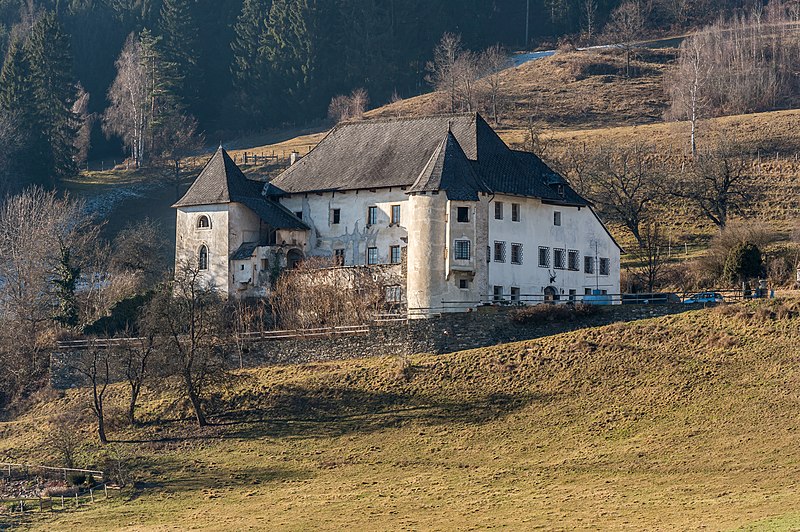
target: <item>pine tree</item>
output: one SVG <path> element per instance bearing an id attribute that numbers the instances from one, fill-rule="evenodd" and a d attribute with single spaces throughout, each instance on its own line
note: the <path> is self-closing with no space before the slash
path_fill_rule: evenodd
<path id="1" fill-rule="evenodd" d="M 164 64 L 164 75 L 182 104 L 186 105 L 196 110 L 200 95 L 200 89 L 203 85 L 202 72 L 198 63 L 198 42 L 199 32 L 196 21 L 193 16 L 189 0 L 164 0 L 161 8 L 158 29 L 160 39 L 158 48 Z"/>
<path id="2" fill-rule="evenodd" d="M 264 69 L 265 65 L 260 54 L 259 45 L 263 41 L 272 0 L 244 0 L 241 12 L 234 27 L 234 38 L 230 45 L 234 55 L 231 72 L 236 90 L 248 91 L 264 79 L 265 75 Z"/>
<path id="3" fill-rule="evenodd" d="M 62 31 L 54 14 L 50 13 L 41 17 L 33 27 L 25 48 L 30 68 L 30 76 L 33 95 L 34 117 L 36 124 L 33 141 L 34 163 L 38 166 L 33 175 L 40 180 L 48 181 L 73 175 L 76 171 L 73 155 L 74 156 L 75 120 L 71 109 L 77 95 L 76 84 L 72 74 L 72 63 L 69 37 Z"/>
<path id="4" fill-rule="evenodd" d="M 14 40 L 10 46 L 0 76 L 0 109 L 8 113 L 13 113 L 22 118 L 29 117 L 32 112 L 33 95 L 31 90 L 30 67 L 24 50 L 23 43 L 19 40 Z"/>
<path id="5" fill-rule="evenodd" d="M 62 247 L 59 262 L 56 268 L 54 281 L 52 281 L 56 288 L 56 294 L 59 304 L 59 312 L 53 319 L 64 327 L 73 328 L 79 324 L 79 309 L 75 293 L 77 281 L 80 276 L 80 268 L 74 266 L 71 257 L 71 253 L 69 247 Z"/>

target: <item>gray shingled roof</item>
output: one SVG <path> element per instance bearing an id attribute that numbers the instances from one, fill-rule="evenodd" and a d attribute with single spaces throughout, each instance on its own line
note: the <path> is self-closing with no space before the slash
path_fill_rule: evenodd
<path id="1" fill-rule="evenodd" d="M 251 258 L 256 248 L 260 246 L 258 242 L 246 242 L 241 244 L 239 248 L 231 255 L 231 260 L 247 260 Z"/>
<path id="2" fill-rule="evenodd" d="M 564 177 L 551 169 L 537 156 L 533 153 L 515 150 L 514 153 L 520 161 L 538 175 L 544 183 L 548 185 L 553 193 L 557 196 L 558 200 L 548 200 L 555 203 L 560 203 L 569 205 L 586 206 L 590 203 L 575 191 Z"/>
<path id="3" fill-rule="evenodd" d="M 417 180 L 408 191 L 408 193 L 438 191 L 445 191 L 447 196 L 450 200 L 463 201 L 478 201 L 478 192 L 491 193 L 489 189 L 475 173 L 470 163 L 461 147 L 451 131 L 449 131 L 436 149 Z"/>
<path id="4" fill-rule="evenodd" d="M 308 229 L 308 226 L 279 203 L 264 197 L 262 193 L 263 183 L 248 179 L 224 149 L 220 146 L 183 197 L 171 207 L 176 208 L 194 206 L 224 204 L 233 202 L 242 203 L 255 212 L 262 220 L 273 228 L 286 229 Z"/>
<path id="5" fill-rule="evenodd" d="M 347 122 L 337 126 L 306 156 L 273 180 L 266 188 L 267 195 L 274 196 L 299 193 L 393 187 L 413 187 L 425 171 L 431 170 L 429 163 L 449 129 L 471 165 L 475 175 L 491 192 L 534 197 L 556 201 L 564 201 L 548 183 L 549 176 L 555 173 L 536 157 L 535 162 L 517 157 L 478 113 L 413 118 L 398 118 Z"/>

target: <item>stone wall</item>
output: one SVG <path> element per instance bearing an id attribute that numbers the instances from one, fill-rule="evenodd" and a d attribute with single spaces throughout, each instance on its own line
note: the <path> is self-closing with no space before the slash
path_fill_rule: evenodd
<path id="1" fill-rule="evenodd" d="M 621 322 L 626 322 L 679 313 L 700 308 L 692 305 L 656 305 L 650 306 L 626 306 L 599 307 L 596 314 L 569 321 L 554 321 L 543 324 L 523 325 L 510 321 L 511 309 L 502 307 L 482 307 L 474 312 L 462 314 L 445 314 L 441 317 L 383 326 L 372 327 L 369 333 L 356 336 L 329 338 L 274 340 L 246 345 L 242 359 L 245 367 L 384 356 L 398 356 L 421 353 L 441 354 L 549 336 L 569 331 Z M 81 379 L 70 367 L 70 360 L 78 356 L 74 350 L 51 354 L 51 382 L 54 387 L 62 389 L 78 385 Z M 238 352 L 232 348 L 230 366 L 237 367 L 239 363 Z"/>
<path id="2" fill-rule="evenodd" d="M 680 313 L 698 308 L 690 305 L 665 305 L 643 306 L 627 306 L 600 307 L 596 314 L 566 322 L 549 322 L 545 324 L 523 325 L 512 322 L 509 315 L 511 309 L 499 307 L 481 307 L 475 312 L 463 314 L 445 314 L 437 318 L 422 320 L 412 320 L 407 324 L 398 324 L 372 328 L 369 334 L 350 337 L 270 341 L 248 346 L 244 358 L 245 365 L 252 366 L 380 356 L 394 356 L 419 353 L 441 354 L 548 336 L 579 329 Z"/>

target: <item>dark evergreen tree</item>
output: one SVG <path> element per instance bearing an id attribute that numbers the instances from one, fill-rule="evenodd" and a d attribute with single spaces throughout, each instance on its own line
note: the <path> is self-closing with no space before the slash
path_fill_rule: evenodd
<path id="1" fill-rule="evenodd" d="M 27 56 L 24 50 L 23 43 L 19 40 L 14 40 L 11 44 L 0 74 L 0 110 L 17 113 L 23 117 L 30 117 L 33 113 L 33 95 L 32 91 L 30 67 Z"/>
<path id="2" fill-rule="evenodd" d="M 35 123 L 32 137 L 33 177 L 39 181 L 51 183 L 58 179 L 72 175 L 76 172 L 74 159 L 75 118 L 71 110 L 77 94 L 76 82 L 72 73 L 72 62 L 69 38 L 62 30 L 54 14 L 50 13 L 41 17 L 32 28 L 31 33 L 26 44 L 26 53 L 30 67 L 34 112 L 33 119 Z"/>
<path id="3" fill-rule="evenodd" d="M 59 262 L 56 269 L 53 283 L 56 289 L 56 295 L 59 305 L 59 312 L 53 319 L 64 327 L 73 328 L 79 324 L 79 309 L 75 293 L 77 282 L 80 276 L 80 268 L 73 265 L 71 254 L 69 247 L 62 247 Z"/>
<path id="4" fill-rule="evenodd" d="M 198 45 L 199 31 L 192 8 L 190 0 L 163 0 L 158 26 L 159 46 L 159 52 L 164 62 L 164 74 L 174 89 L 175 96 L 185 105 L 189 106 L 193 111 L 199 107 L 200 90 L 203 85 L 202 70 L 198 62 Z"/>

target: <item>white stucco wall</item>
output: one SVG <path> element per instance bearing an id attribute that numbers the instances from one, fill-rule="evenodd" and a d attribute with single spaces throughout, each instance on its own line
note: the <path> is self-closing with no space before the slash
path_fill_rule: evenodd
<path id="1" fill-rule="evenodd" d="M 408 215 L 408 196 L 401 188 L 383 189 L 326 193 L 297 195 L 280 199 L 280 202 L 292 212 L 302 212 L 302 220 L 311 227 L 306 255 L 331 257 L 336 249 L 345 249 L 345 265 L 364 265 L 366 261 L 366 252 L 368 247 L 378 247 L 378 264 L 390 264 L 390 246 L 406 247 L 407 241 L 406 219 Z M 401 217 L 399 226 L 390 224 L 391 205 L 400 205 Z M 367 227 L 367 214 L 369 206 L 377 206 L 378 212 L 376 224 Z M 340 224 L 332 224 L 332 209 L 340 209 Z"/>
<path id="2" fill-rule="evenodd" d="M 491 295 L 494 286 L 502 286 L 504 294 L 509 294 L 511 287 L 519 287 L 522 295 L 542 296 L 545 287 L 552 286 L 557 289 L 562 300 L 567 299 L 571 290 L 575 290 L 579 301 L 586 289 L 598 289 L 617 295 L 620 291 L 620 251 L 591 209 L 544 204 L 539 199 L 497 195 L 489 206 L 489 244 L 492 254 L 489 270 L 489 291 L 487 295 Z M 579 271 L 554 268 L 554 248 L 566 250 L 565 263 L 568 267 L 568 250 L 577 250 L 580 255 L 578 261 Z M 584 260 L 585 256 L 610 258 L 610 271 L 608 276 L 599 275 L 599 263 L 595 260 L 595 274 L 584 274 Z M 511 264 L 511 243 L 523 244 L 522 265 Z M 495 262 L 494 245 L 495 241 L 506 242 L 506 257 L 504 263 Z M 550 268 L 539 268 L 539 246 L 549 247 L 550 251 Z M 499 201 L 504 203 L 504 215 L 502 220 L 495 219 L 495 202 Z M 520 221 L 512 221 L 512 203 L 521 204 Z M 561 215 L 561 226 L 554 225 L 554 214 L 557 210 Z M 551 282 L 550 276 L 555 274 L 555 280 Z"/>
<path id="3" fill-rule="evenodd" d="M 199 251 L 202 245 L 207 245 L 209 252 L 209 269 L 202 274 L 203 278 L 221 292 L 227 293 L 229 289 L 229 212 L 228 205 L 209 205 L 203 206 L 184 207 L 177 209 L 176 218 L 176 270 L 180 268 L 182 261 L 189 261 L 193 266 L 197 265 Z M 211 223 L 211 228 L 197 228 L 198 220 L 203 215 L 208 216 Z"/>

